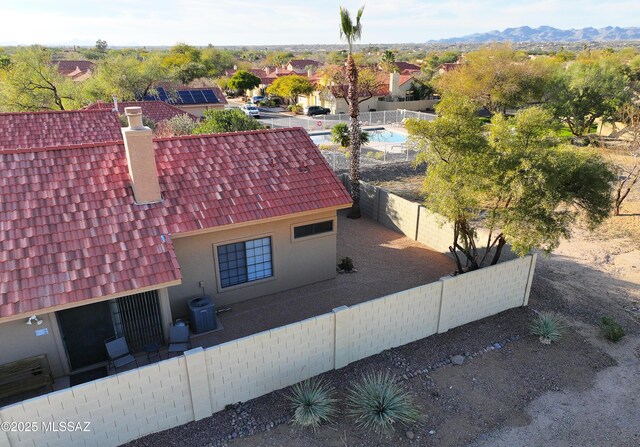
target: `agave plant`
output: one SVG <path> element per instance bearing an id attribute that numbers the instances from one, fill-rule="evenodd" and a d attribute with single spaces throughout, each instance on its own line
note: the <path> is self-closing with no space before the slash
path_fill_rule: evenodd
<path id="1" fill-rule="evenodd" d="M 375 372 L 363 375 L 362 379 L 348 390 L 347 403 L 347 414 L 354 419 L 354 423 L 359 427 L 368 431 L 372 430 L 378 433 L 388 433 L 394 430 L 394 423 L 409 425 L 420 421 L 420 413 L 411 396 L 404 386 L 388 373 Z"/>
<path id="2" fill-rule="evenodd" d="M 560 316 L 547 312 L 541 312 L 534 318 L 530 326 L 532 334 L 538 336 L 541 343 L 548 345 L 559 340 L 561 338 L 564 327 L 564 324 Z"/>
<path id="3" fill-rule="evenodd" d="M 296 384 L 292 388 L 291 394 L 287 397 L 291 404 L 294 414 L 292 420 L 292 424 L 302 427 L 311 427 L 315 432 L 322 423 L 327 423 L 332 421 L 336 408 L 335 404 L 336 400 L 333 396 L 335 392 L 334 388 L 325 380 L 315 377 Z"/>

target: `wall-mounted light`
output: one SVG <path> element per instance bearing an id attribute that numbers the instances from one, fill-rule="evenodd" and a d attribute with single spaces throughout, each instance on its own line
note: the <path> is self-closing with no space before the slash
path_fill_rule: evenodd
<path id="1" fill-rule="evenodd" d="M 36 325 L 40 325 L 44 322 L 35 315 L 33 315 L 29 317 L 26 323 L 27 325 L 31 325 L 35 323 Z"/>

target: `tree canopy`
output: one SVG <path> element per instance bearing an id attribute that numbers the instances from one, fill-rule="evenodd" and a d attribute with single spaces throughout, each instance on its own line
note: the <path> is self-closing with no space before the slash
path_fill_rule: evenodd
<path id="1" fill-rule="evenodd" d="M 350 134 L 348 125 L 345 123 L 338 123 L 332 127 L 331 134 L 331 140 L 335 143 L 339 144 L 341 147 L 345 148 L 349 147 L 350 143 Z M 361 144 L 367 144 L 369 141 L 369 135 L 366 131 L 361 131 L 360 138 Z"/>
<path id="2" fill-rule="evenodd" d="M 103 99 L 110 100 L 113 95 L 124 101 L 141 100 L 148 94 L 153 92 L 153 87 L 156 82 L 169 78 L 169 69 L 163 65 L 161 56 L 154 53 L 144 55 L 132 53 L 128 54 L 115 53 L 109 55 L 98 64 L 94 75 L 84 83 L 85 95 L 89 100 Z"/>
<path id="3" fill-rule="evenodd" d="M 537 106 L 519 111 L 514 118 L 508 119 L 501 114 L 494 115 L 486 130 L 476 114 L 476 105 L 467 98 L 446 97 L 438 107 L 439 119 L 432 121 L 408 120 L 407 125 L 412 141 L 421 149 L 419 160 L 428 162 L 429 167 L 425 180 L 426 206 L 454 223 L 454 238 L 450 249 L 455 256 L 459 273 L 479 268 L 487 261 L 497 263 L 505 244 L 509 243 L 515 252 L 522 255 L 535 248 L 549 252 L 557 246 L 561 238 L 569 238 L 572 226 L 581 215 L 590 226 L 598 225 L 609 214 L 611 207 L 611 183 L 615 178 L 610 166 L 597 152 L 587 149 L 579 149 L 557 143 L 553 115 Z M 477 232 L 478 221 L 490 231 L 482 254 L 478 247 Z M 459 258 L 458 253 L 462 253 L 465 266 Z"/>
<path id="4" fill-rule="evenodd" d="M 295 102 L 298 95 L 307 95 L 313 92 L 314 88 L 313 84 L 305 77 L 294 75 L 288 75 L 276 79 L 266 90 L 267 94 L 288 98 L 291 102 Z"/>
<path id="5" fill-rule="evenodd" d="M 623 66 L 610 58 L 604 58 L 594 61 L 577 61 L 572 63 L 565 69 L 558 70 L 551 83 L 548 106 L 556 118 L 566 123 L 572 133 L 577 136 L 582 136 L 589 132 L 596 119 L 601 118 L 611 120 L 615 113 L 629 98 L 628 79 L 623 70 Z"/>
<path id="6" fill-rule="evenodd" d="M 239 70 L 234 73 L 232 77 L 228 80 L 227 85 L 228 88 L 239 91 L 244 94 L 245 91 L 251 89 L 255 88 L 259 86 L 261 82 L 260 78 L 252 73 L 245 70 Z"/>
<path id="7" fill-rule="evenodd" d="M 205 134 L 231 132 L 252 130 L 263 129 L 264 127 L 260 122 L 253 118 L 248 116 L 239 109 L 213 110 L 204 111 L 204 120 L 193 130 L 193 134 Z"/>
<path id="8" fill-rule="evenodd" d="M 51 51 L 39 46 L 33 46 L 16 51 L 0 71 L 0 111 L 34 111 L 46 109 L 62 110 L 79 107 L 80 102 L 78 85 L 58 72 L 56 65 L 52 60 L 52 55 Z"/>
<path id="9" fill-rule="evenodd" d="M 520 107 L 530 102 L 539 101 L 544 95 L 549 66 L 531 61 L 523 54 L 514 50 L 508 45 L 495 45 L 485 47 L 468 54 L 465 60 L 458 69 L 444 73 L 435 80 L 436 87 L 444 95 L 462 96 L 472 100 L 477 106 L 485 109 L 492 114 L 503 113 L 508 109 Z"/>

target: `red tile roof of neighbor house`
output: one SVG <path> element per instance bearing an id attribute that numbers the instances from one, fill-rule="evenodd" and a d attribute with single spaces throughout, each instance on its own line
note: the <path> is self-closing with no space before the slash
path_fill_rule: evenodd
<path id="1" fill-rule="evenodd" d="M 173 118 L 173 117 L 186 114 L 195 121 L 199 121 L 199 118 L 172 105 L 162 101 L 126 101 L 122 102 L 118 102 L 118 112 L 123 115 L 125 107 L 140 107 L 142 110 L 142 114 L 156 123 Z M 105 110 L 113 110 L 113 103 L 109 102 L 97 102 L 86 107 L 85 110 L 94 110 L 98 109 Z"/>
<path id="2" fill-rule="evenodd" d="M 396 62 L 396 65 L 400 71 L 400 72 L 409 71 L 420 71 L 421 67 L 418 65 L 406 62 L 398 61 L 400 62 Z"/>
<path id="3" fill-rule="evenodd" d="M 0 317 L 38 312 L 48 308 L 180 280 L 181 274 L 169 235 L 175 235 L 327 208 L 349 206 L 350 197 L 306 132 L 301 127 L 222 134 L 180 137 L 154 140 L 154 146 L 163 201 L 148 205 L 135 205 L 123 142 L 79 145 L 72 147 L 0 152 L 0 186 L 3 192 L 0 205 Z"/>
<path id="4" fill-rule="evenodd" d="M 306 69 L 308 66 L 317 67 L 320 65 L 320 62 L 314 60 L 308 59 L 291 59 L 287 65 L 291 65 L 293 68 L 298 69 Z"/>
<path id="5" fill-rule="evenodd" d="M 116 114 L 108 110 L 77 110 L 73 111 L 50 111 L 34 112 L 0 113 L 0 152 L 15 149 L 30 149 L 46 147 L 122 140 L 121 125 Z"/>
<path id="6" fill-rule="evenodd" d="M 63 75 L 67 75 L 77 70 L 83 72 L 92 71 L 96 65 L 93 62 L 85 60 L 61 60 L 52 62 L 58 67 L 58 71 Z"/>

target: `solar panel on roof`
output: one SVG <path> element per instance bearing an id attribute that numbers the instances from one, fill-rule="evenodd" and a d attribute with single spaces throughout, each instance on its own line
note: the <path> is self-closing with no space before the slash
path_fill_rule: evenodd
<path id="1" fill-rule="evenodd" d="M 207 103 L 219 103 L 218 99 L 213 91 L 214 90 L 203 90 L 202 92 L 204 96 Z"/>
<path id="2" fill-rule="evenodd" d="M 190 92 L 188 91 L 177 91 L 179 99 L 178 102 L 184 104 L 193 104 L 194 102 L 193 98 Z"/>
<path id="3" fill-rule="evenodd" d="M 207 101 L 206 100 L 202 91 L 201 91 L 195 90 L 197 91 L 191 91 L 191 93 L 193 97 L 195 103 L 204 103 Z"/>
<path id="4" fill-rule="evenodd" d="M 164 101 L 168 101 L 168 96 L 164 88 L 160 87 L 156 90 L 158 90 L 158 95 L 160 100 Z"/>

